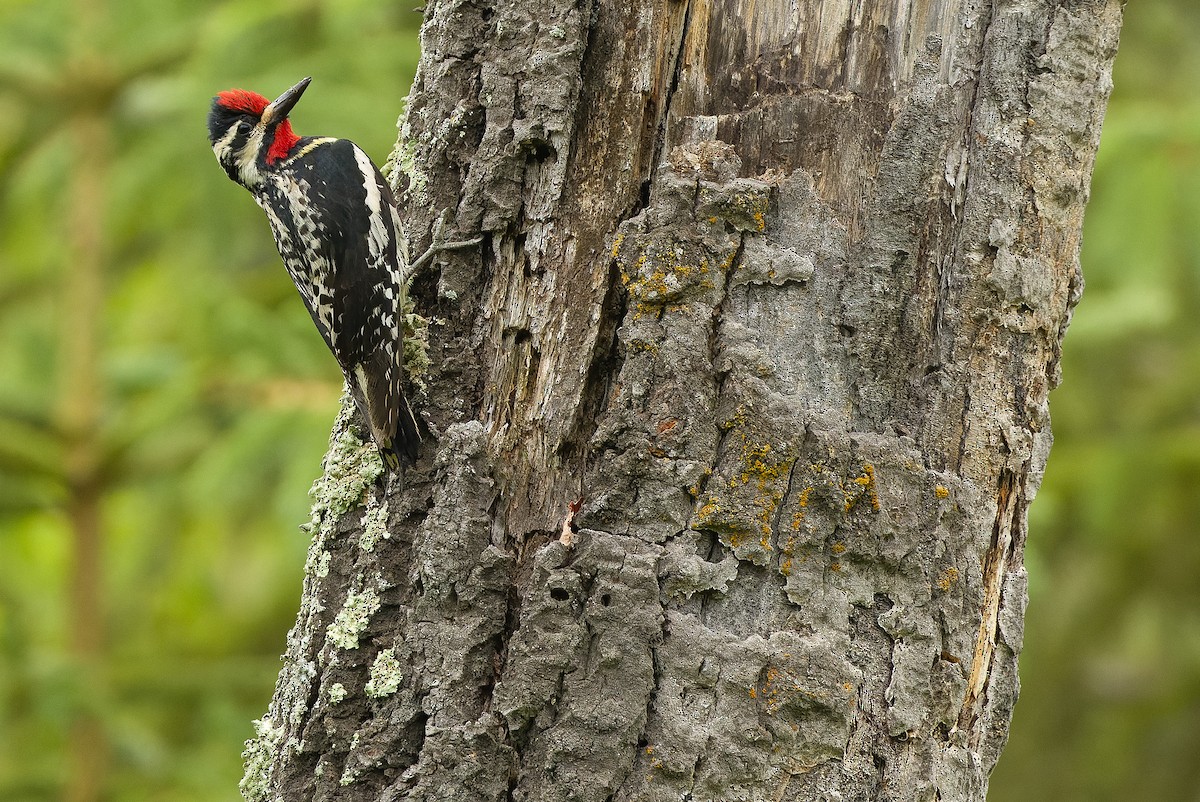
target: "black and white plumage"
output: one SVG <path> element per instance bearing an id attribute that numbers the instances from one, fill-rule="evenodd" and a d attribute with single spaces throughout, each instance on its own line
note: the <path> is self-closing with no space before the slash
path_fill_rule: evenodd
<path id="1" fill-rule="evenodd" d="M 216 95 L 208 118 L 209 138 L 216 157 L 230 178 L 250 191 L 267 215 L 279 253 L 312 318 L 343 371 L 348 388 L 386 465 L 392 469 L 415 460 L 422 435 L 403 391 L 403 303 L 410 265 L 403 233 L 390 188 L 368 156 L 352 141 L 325 137 L 297 137 L 287 117 L 311 79 L 306 78 L 272 102 L 256 93 L 233 89 Z"/>

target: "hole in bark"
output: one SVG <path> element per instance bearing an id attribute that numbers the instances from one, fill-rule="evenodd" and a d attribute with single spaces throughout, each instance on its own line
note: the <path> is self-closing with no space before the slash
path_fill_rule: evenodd
<path id="1" fill-rule="evenodd" d="M 705 540 L 702 540 L 700 547 L 704 555 L 704 559 L 709 562 L 720 562 L 724 559 L 726 552 L 716 533 L 709 530 L 702 530 L 701 534 Z"/>
<path id="2" fill-rule="evenodd" d="M 527 161 L 534 161 L 539 162 L 548 160 L 556 156 L 556 151 L 549 141 L 532 138 L 524 142 L 527 153 Z"/>
<path id="3" fill-rule="evenodd" d="M 558 601 L 565 601 L 569 599 L 569 594 L 567 590 L 563 588 L 552 588 L 550 592 L 551 598 Z"/>
<path id="4" fill-rule="evenodd" d="M 429 716 L 423 711 L 416 713 L 404 728 L 405 737 L 402 743 L 411 750 L 401 759 L 400 764 L 406 767 L 415 764 L 426 737 L 426 726 Z"/>
<path id="5" fill-rule="evenodd" d="M 611 605 L 612 599 L 611 594 L 605 593 L 600 597 L 600 601 L 603 606 L 607 607 Z"/>
<path id="6" fill-rule="evenodd" d="M 482 20 L 486 22 L 491 20 L 494 15 L 494 8 L 486 7 L 481 10 L 481 16 Z"/>
<path id="7" fill-rule="evenodd" d="M 839 333 L 844 336 L 850 337 L 856 335 L 856 327 L 844 323 L 837 326 Z"/>

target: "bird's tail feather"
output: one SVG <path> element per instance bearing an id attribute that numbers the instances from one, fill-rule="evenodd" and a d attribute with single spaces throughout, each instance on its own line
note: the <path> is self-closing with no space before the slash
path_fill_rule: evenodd
<path id="1" fill-rule="evenodd" d="M 421 439 L 419 425 L 403 391 L 402 369 L 387 359 L 384 349 L 380 349 L 368 362 L 357 366 L 348 382 L 355 401 L 366 421 L 372 437 L 386 466 L 393 471 L 398 470 L 402 464 L 409 465 L 415 463 Z"/>

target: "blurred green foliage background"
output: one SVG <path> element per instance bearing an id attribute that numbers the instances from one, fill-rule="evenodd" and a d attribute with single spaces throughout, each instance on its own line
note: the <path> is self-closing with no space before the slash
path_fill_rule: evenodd
<path id="1" fill-rule="evenodd" d="M 350 136 L 382 164 L 395 138 L 394 123 L 416 64 L 419 16 L 410 6 L 358 0 L 236 0 L 186 3 L 149 0 L 0 0 L 0 800 L 226 800 L 236 796 L 241 744 L 267 705 L 300 591 L 308 485 L 315 478 L 340 395 L 341 379 L 280 265 L 264 220 L 248 195 L 219 173 L 205 139 L 204 116 L 214 91 L 240 85 L 272 96 L 307 74 L 315 81 L 293 118 L 300 133 Z M 1200 11 L 1192 0 L 1143 0 L 1130 4 L 1085 234 L 1084 265 L 1088 287 L 1066 342 L 1063 386 L 1051 396 L 1057 443 L 1029 524 L 1031 599 L 1022 668 L 1024 686 L 1009 745 L 993 780 L 991 800 L 1195 800 L 1200 781 L 1200 402 Z"/>
<path id="2" fill-rule="evenodd" d="M 237 797 L 241 744 L 267 705 L 299 596 L 306 539 L 297 527 L 309 518 L 308 486 L 317 475 L 341 392 L 341 376 L 280 265 L 265 219 L 249 195 L 216 169 L 204 120 L 215 92 L 239 85 L 273 96 L 308 74 L 315 81 L 293 118 L 299 133 L 349 136 L 382 164 L 396 139 L 395 123 L 417 63 L 418 2 L 384 4 L 367 0 L 230 0 L 218 3 L 145 0 L 0 0 L 0 800 L 226 800 Z"/>

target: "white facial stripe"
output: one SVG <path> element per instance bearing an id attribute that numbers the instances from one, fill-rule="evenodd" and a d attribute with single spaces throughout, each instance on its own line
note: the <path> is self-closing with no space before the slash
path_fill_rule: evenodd
<path id="1" fill-rule="evenodd" d="M 230 127 L 224 136 L 219 140 L 213 144 L 213 150 L 219 159 L 228 154 L 231 145 L 238 132 L 239 124 L 235 121 Z"/>
<path id="2" fill-rule="evenodd" d="M 257 161 L 259 153 L 262 147 L 265 134 L 265 126 L 260 123 L 253 128 L 247 142 L 237 154 L 237 166 L 243 184 L 248 187 L 256 187 L 262 182 L 262 175 L 258 168 Z"/>

